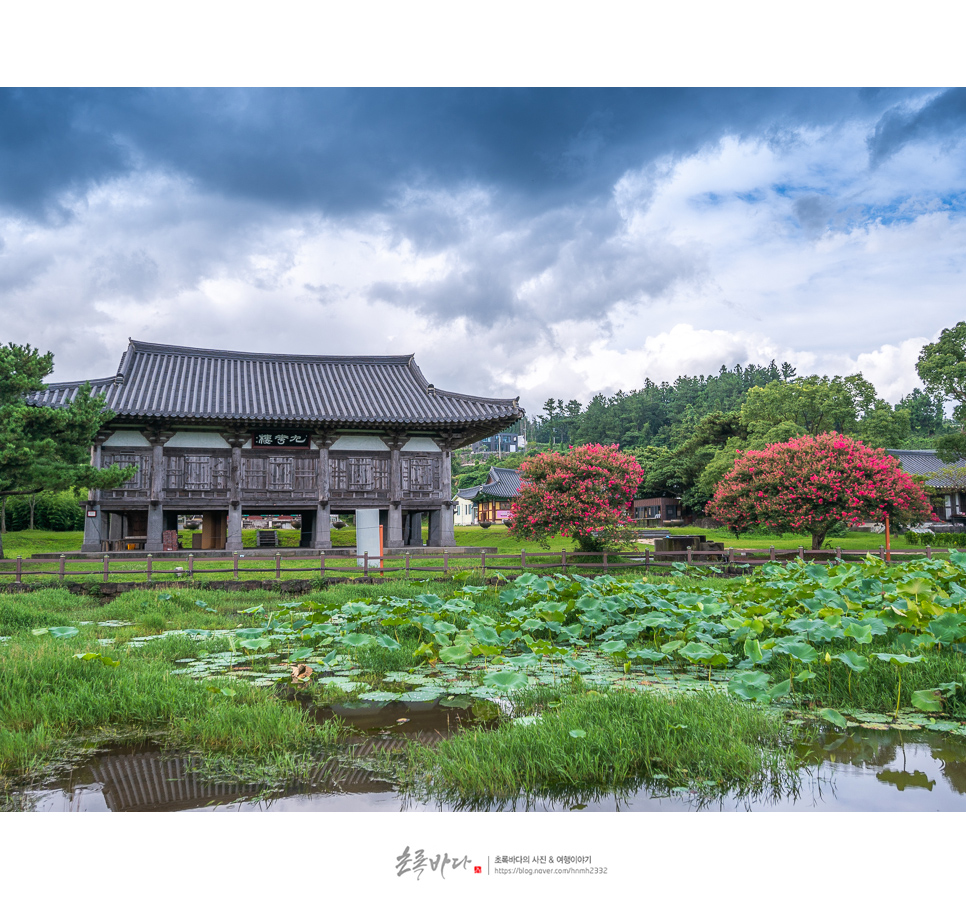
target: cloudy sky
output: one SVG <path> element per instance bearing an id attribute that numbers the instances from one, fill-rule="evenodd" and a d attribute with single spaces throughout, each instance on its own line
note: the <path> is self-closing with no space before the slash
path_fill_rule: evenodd
<path id="1" fill-rule="evenodd" d="M 966 90 L 667 90 L 35 90 L 0 90 L 0 338 L 54 351 L 58 381 L 113 374 L 127 339 L 218 348 L 310 354 L 414 354 L 429 380 L 444 388 L 490 396 L 519 396 L 532 414 L 548 396 L 587 401 L 591 396 L 746 362 L 790 361 L 802 373 L 863 373 L 893 402 L 917 385 L 914 362 L 922 345 L 964 316 L 966 239 Z"/>

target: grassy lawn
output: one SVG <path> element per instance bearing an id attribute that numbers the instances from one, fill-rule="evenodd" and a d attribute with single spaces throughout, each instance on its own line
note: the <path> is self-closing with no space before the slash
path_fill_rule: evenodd
<path id="1" fill-rule="evenodd" d="M 523 552 L 527 552 L 526 570 L 539 571 L 534 566 L 559 562 L 561 552 L 567 550 L 569 565 L 584 564 L 583 575 L 603 571 L 600 557 L 571 557 L 576 545 L 567 537 L 554 537 L 546 548 L 512 536 L 503 524 L 488 527 L 468 526 L 455 528 L 456 546 L 484 548 L 489 555 L 513 557 L 492 560 L 487 567 L 491 574 L 503 567 L 511 578 Z M 323 579 L 363 576 L 364 570 L 355 560 L 332 553 L 313 553 L 297 557 L 281 557 L 278 569 L 273 554 L 255 555 L 246 552 L 255 545 L 256 531 L 243 531 L 244 550 L 237 557 L 237 578 L 242 581 L 269 580 L 311 579 L 321 584 Z M 59 578 L 59 563 L 57 559 L 31 560 L 33 553 L 79 552 L 82 532 L 13 531 L 4 535 L 5 560 L 0 560 L 0 573 L 13 573 L 18 555 L 23 558 L 22 571 L 31 583 L 43 578 L 54 584 Z M 385 557 L 381 570 L 375 561 L 369 565 L 368 574 L 396 580 L 443 578 L 443 549 L 432 554 L 410 554 L 409 558 L 403 555 Z M 727 547 L 767 550 L 772 546 L 780 550 L 795 550 L 800 546 L 808 547 L 808 540 L 799 535 L 734 535 L 725 530 L 705 530 L 698 528 L 678 528 L 671 531 L 680 534 L 701 533 Z M 235 581 L 235 563 L 227 552 L 216 562 L 199 555 L 191 562 L 194 580 Z M 151 559 L 151 580 L 178 583 L 189 579 L 189 561 L 158 554 Z M 885 541 L 880 534 L 846 533 L 829 541 L 832 547 L 845 551 L 877 553 Z M 127 560 L 113 556 L 109 564 L 111 581 L 146 581 L 148 560 L 143 558 Z M 102 559 L 66 561 L 66 580 L 99 584 L 104 582 Z M 449 553 L 445 561 L 445 574 L 479 572 L 479 556 Z M 355 546 L 355 529 L 349 526 L 331 533 L 335 550 Z M 297 547 L 300 535 L 298 531 L 279 531 L 282 548 Z M 894 537 L 892 550 L 914 549 L 903 536 Z M 184 542 L 189 544 L 192 531 L 184 531 Z M 611 556 L 609 566 L 616 562 Z"/>
<path id="2" fill-rule="evenodd" d="M 796 549 L 802 545 L 808 551 L 811 545 L 811 536 L 800 534 L 742 534 L 737 536 L 726 529 L 712 529 L 691 527 L 671 528 L 671 534 L 704 534 L 709 541 L 724 542 L 725 547 L 732 547 L 750 549 L 767 549 L 772 546 L 778 549 Z M 856 532 L 848 532 L 841 535 L 828 538 L 826 548 L 834 549 L 839 547 L 845 551 L 856 550 L 877 552 L 880 546 L 885 547 L 885 534 L 879 534 Z M 893 535 L 891 539 L 891 547 L 896 550 L 911 549 L 911 544 L 901 535 Z"/>
<path id="3" fill-rule="evenodd" d="M 3 548 L 8 560 L 20 555 L 26 558 L 35 553 L 80 552 L 83 536 L 81 532 L 24 531 L 11 531 L 3 535 Z M 726 529 L 684 528 L 671 528 L 671 534 L 705 534 L 709 540 L 723 542 L 726 547 L 795 549 L 801 545 L 809 547 L 810 541 L 807 536 L 796 534 L 744 534 L 736 536 Z M 504 525 L 496 524 L 486 529 L 477 526 L 456 526 L 455 533 L 457 545 L 492 548 L 496 553 L 507 554 L 518 553 L 522 550 L 537 552 L 543 549 L 536 544 L 513 537 Z M 826 541 L 832 548 L 840 546 L 845 550 L 876 550 L 885 543 L 883 534 L 849 532 Z M 338 549 L 355 546 L 355 528 L 347 527 L 340 530 L 332 530 L 332 545 Z M 565 537 L 554 537 L 549 542 L 549 551 L 574 550 L 574 541 Z M 298 547 L 299 531 L 278 531 L 282 548 Z M 255 547 L 256 530 L 244 530 L 243 541 L 246 548 Z M 897 549 L 909 548 L 911 544 L 901 535 L 892 535 L 892 546 Z M 190 544 L 191 531 L 181 531 L 183 543 Z M 424 540 L 428 530 L 424 527 Z"/>

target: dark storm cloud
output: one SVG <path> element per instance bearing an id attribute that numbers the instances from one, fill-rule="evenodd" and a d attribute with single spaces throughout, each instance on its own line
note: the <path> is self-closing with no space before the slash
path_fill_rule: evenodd
<path id="1" fill-rule="evenodd" d="M 875 165 L 882 162 L 910 142 L 946 137 L 951 139 L 961 137 L 966 131 L 966 89 L 956 88 L 941 93 L 919 109 L 912 110 L 900 104 L 889 109 L 879 120 L 868 142 L 871 162 Z"/>
<path id="2" fill-rule="evenodd" d="M 426 315 L 443 318 L 458 314 L 487 328 L 511 321 L 530 322 L 533 335 L 550 335 L 549 325 L 560 321 L 589 318 L 604 324 L 608 309 L 619 301 L 636 302 L 663 295 L 678 281 L 696 279 L 704 270 L 704 257 L 656 237 L 628 244 L 621 235 L 622 222 L 614 204 L 541 214 L 526 224 L 505 226 L 500 234 L 479 233 L 458 248 L 458 256 L 448 270 L 422 282 L 375 282 L 366 292 L 370 302 L 412 308 Z"/>
<path id="3" fill-rule="evenodd" d="M 608 90 L 604 89 L 462 90 L 171 90 L 11 90 L 0 93 L 0 201 L 30 216 L 50 218 L 59 195 L 141 168 L 173 172 L 195 181 L 203 190 L 264 202 L 289 210 L 318 209 L 334 217 L 387 209 L 401 188 L 454 188 L 478 186 L 497 190 L 525 213 L 604 195 L 624 171 L 657 156 L 683 154 L 728 134 L 770 133 L 776 137 L 792 137 L 784 128 L 828 124 L 853 115 L 873 116 L 896 97 L 851 90 Z"/>
<path id="4" fill-rule="evenodd" d="M 94 99 L 83 91 L 65 90 L 8 90 L 0 91 L 0 203 L 23 213 L 54 219 L 61 216 L 55 202 L 55 196 L 74 189 L 81 190 L 91 184 L 126 171 L 130 166 L 130 156 L 116 142 L 110 130 L 97 118 L 91 118 L 90 106 Z"/>

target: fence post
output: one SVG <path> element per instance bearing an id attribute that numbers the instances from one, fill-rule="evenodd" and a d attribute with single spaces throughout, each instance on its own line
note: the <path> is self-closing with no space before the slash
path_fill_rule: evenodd
<path id="1" fill-rule="evenodd" d="M 885 558 L 884 553 L 884 547 L 880 544 L 879 551 L 879 557 L 882 562 Z"/>
<path id="2" fill-rule="evenodd" d="M 16 570 L 15 584 L 22 584 L 22 557 L 18 555 L 16 558 Z"/>
<path id="3" fill-rule="evenodd" d="M 104 577 L 103 579 L 106 584 L 109 580 L 109 556 L 105 555 L 103 559 L 103 573 Z"/>
<path id="4" fill-rule="evenodd" d="M 842 550 L 839 545 L 836 549 L 836 558 L 837 562 L 842 563 Z"/>
<path id="5" fill-rule="evenodd" d="M 193 579 L 194 571 L 194 558 L 193 554 L 188 554 L 188 577 Z"/>
<path id="6" fill-rule="evenodd" d="M 405 554 L 405 569 L 407 577 L 409 576 L 410 572 L 410 552 L 407 551 Z"/>
<path id="7" fill-rule="evenodd" d="M 238 554 L 236 550 L 233 554 L 233 571 L 234 579 L 238 581 Z"/>
<path id="8" fill-rule="evenodd" d="M 562 574 L 566 575 L 567 571 L 566 550 L 561 550 L 561 558 Z"/>
<path id="9" fill-rule="evenodd" d="M 650 553 L 649 548 L 645 548 L 645 574 L 647 574 L 649 567 L 649 561 Z"/>
<path id="10" fill-rule="evenodd" d="M 526 563 L 525 556 L 525 550 L 521 550 L 521 571 L 524 571 Z"/>
<path id="11" fill-rule="evenodd" d="M 730 546 L 728 553 L 728 564 L 733 566 L 735 561 L 735 548 Z"/>
<path id="12" fill-rule="evenodd" d="M 692 565 L 692 548 L 689 544 L 686 549 L 686 560 L 688 565 Z"/>
<path id="13" fill-rule="evenodd" d="M 931 560 L 932 556 L 932 550 L 931 546 L 927 545 L 926 548 L 926 555 L 927 559 Z"/>
<path id="14" fill-rule="evenodd" d="M 485 580 L 486 574 L 486 552 L 484 548 L 481 552 L 481 578 Z"/>
<path id="15" fill-rule="evenodd" d="M 368 576 L 369 572 L 369 556 L 368 551 L 364 551 L 364 576 Z"/>
<path id="16" fill-rule="evenodd" d="M 275 554 L 276 560 L 276 580 L 280 580 L 281 576 L 281 556 L 280 552 Z"/>
<path id="17" fill-rule="evenodd" d="M 798 549 L 798 556 L 800 560 L 804 561 L 804 547 L 800 545 Z"/>
<path id="18" fill-rule="evenodd" d="M 775 561 L 775 547 L 771 545 L 769 555 L 769 560 L 773 562 Z"/>
<path id="19" fill-rule="evenodd" d="M 59 576 L 59 580 L 63 582 L 65 575 L 65 555 L 61 553 L 60 557 Z"/>
<path id="20" fill-rule="evenodd" d="M 152 579 L 152 573 L 153 561 L 152 554 L 149 553 L 147 556 L 147 563 L 146 568 L 147 580 L 149 583 Z"/>
<path id="21" fill-rule="evenodd" d="M 608 553 L 604 550 L 603 557 L 603 566 L 605 570 L 608 568 Z"/>
<path id="22" fill-rule="evenodd" d="M 444 575 L 448 574 L 448 553 L 444 548 L 443 555 L 443 569 Z"/>
<path id="23" fill-rule="evenodd" d="M 324 577 L 325 573 L 325 563 L 326 559 L 324 550 L 322 550 L 320 557 L 320 577 Z"/>

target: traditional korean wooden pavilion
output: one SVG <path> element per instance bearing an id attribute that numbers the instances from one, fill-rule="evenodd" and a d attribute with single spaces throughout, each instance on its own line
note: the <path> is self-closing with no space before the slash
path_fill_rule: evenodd
<path id="1" fill-rule="evenodd" d="M 389 549 L 422 542 L 422 515 L 428 516 L 430 546 L 454 545 L 450 451 L 500 431 L 524 414 L 516 399 L 492 399 L 443 391 L 428 383 L 411 356 L 347 357 L 262 354 L 182 347 L 130 341 L 115 376 L 88 381 L 115 414 L 95 440 L 91 462 L 99 468 L 114 463 L 138 470 L 122 487 L 89 494 L 83 551 L 99 552 L 110 539 L 154 553 L 163 549 L 164 532 L 176 531 L 178 515 L 203 514 L 203 549 L 242 550 L 242 513 L 299 514 L 302 522 L 301 546 L 330 548 L 330 520 L 333 513 L 377 508 Z M 34 397 L 35 403 L 56 406 L 70 400 L 84 381 L 54 384 Z"/>

